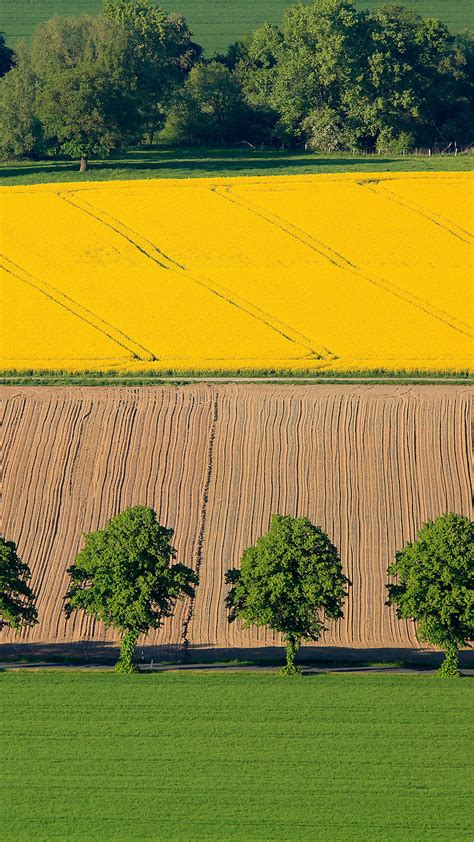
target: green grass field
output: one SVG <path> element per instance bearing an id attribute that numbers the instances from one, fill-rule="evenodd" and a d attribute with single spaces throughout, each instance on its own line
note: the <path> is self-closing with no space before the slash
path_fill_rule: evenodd
<path id="1" fill-rule="evenodd" d="M 448 681 L 426 676 L 315 676 L 295 680 L 267 674 L 214 675 L 199 673 L 123 676 L 104 672 L 7 672 L 1 676 L 3 800 L 0 833 L 3 842 L 51 840 L 118 840 L 212 840 L 346 842 L 428 842 L 472 839 L 472 773 L 468 746 L 473 743 L 473 684 L 470 679 Z"/>
<path id="2" fill-rule="evenodd" d="M 152 150 L 132 150 L 102 161 L 92 161 L 90 170 L 85 174 L 80 174 L 78 162 L 69 160 L 23 161 L 0 162 L 0 186 L 57 182 L 133 179 L 210 177 L 215 176 L 243 176 L 303 174 L 313 174 L 333 172 L 434 171 L 469 171 L 473 169 L 474 155 L 469 153 L 455 155 L 411 156 L 398 157 L 370 155 L 351 155 L 346 153 L 319 155 L 307 152 L 267 150 L 254 150 L 247 147 L 211 148 L 201 146 L 196 148 L 159 147 Z"/>
<path id="3" fill-rule="evenodd" d="M 197 41 L 204 46 L 208 53 L 225 50 L 227 46 L 245 33 L 251 32 L 264 21 L 279 23 L 285 8 L 292 4 L 287 0 L 194 0 L 161 0 L 161 4 L 167 11 L 178 11 L 185 15 Z M 55 14 L 72 15 L 83 13 L 96 14 L 102 6 L 101 0 L 5 0 L 2 10 L 2 28 L 6 34 L 8 43 L 13 46 L 21 38 L 28 38 L 38 24 Z M 404 4 L 414 9 L 422 15 L 441 18 L 454 32 L 474 26 L 474 8 L 470 0 L 405 0 Z M 381 0 L 356 0 L 357 8 L 372 8 L 381 4 Z"/>

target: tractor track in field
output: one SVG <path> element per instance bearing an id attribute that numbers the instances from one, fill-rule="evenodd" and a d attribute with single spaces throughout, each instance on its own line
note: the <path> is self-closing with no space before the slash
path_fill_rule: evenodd
<path id="1" fill-rule="evenodd" d="M 100 209 L 83 199 L 77 200 L 77 191 L 60 191 L 57 195 L 61 199 L 81 211 L 87 214 L 122 237 L 142 254 L 161 268 L 171 271 L 182 272 L 194 283 L 234 307 L 240 310 L 250 317 L 258 321 L 288 341 L 302 348 L 306 352 L 305 359 L 314 358 L 324 360 L 337 360 L 338 356 L 326 348 L 314 348 L 311 339 L 246 299 L 222 286 L 216 287 L 211 280 L 196 274 L 161 250 L 156 244 L 143 235 L 109 213 Z M 74 196 L 76 200 L 70 197 Z"/>
<path id="2" fill-rule="evenodd" d="M 0 264 L 7 273 L 24 283 L 32 287 L 50 300 L 87 324 L 130 353 L 132 358 L 142 361 L 154 362 L 158 359 L 155 354 L 134 340 L 120 329 L 70 297 L 52 285 L 37 278 L 20 266 L 12 261 L 4 255 L 0 255 Z"/>
<path id="3" fill-rule="evenodd" d="M 212 421 L 209 434 L 209 438 L 207 462 L 207 467 L 200 514 L 200 525 L 197 539 L 193 569 L 199 578 L 203 557 L 203 547 L 205 535 L 207 516 L 207 509 L 209 497 L 209 492 L 212 476 L 214 452 L 214 445 L 216 433 L 216 429 L 219 416 L 219 402 L 218 395 L 216 392 L 213 404 L 213 410 Z M 181 639 L 184 654 L 188 653 L 189 645 L 189 626 L 192 620 L 196 597 L 196 595 L 188 600 L 188 607 L 183 624 Z"/>
<path id="4" fill-rule="evenodd" d="M 385 182 L 391 179 L 386 179 L 368 178 L 357 182 L 359 186 L 370 191 L 376 195 L 380 195 L 397 204 L 412 211 L 450 234 L 468 245 L 473 245 L 473 235 L 468 231 L 459 226 L 451 220 L 433 212 L 429 212 L 424 208 L 413 201 L 399 196 L 387 187 L 385 186 Z"/>
<path id="5" fill-rule="evenodd" d="M 381 278 L 373 278 L 366 274 L 364 270 L 343 255 L 337 252 L 302 229 L 278 215 L 267 210 L 257 203 L 242 197 L 229 184 L 210 188 L 215 194 L 220 196 L 224 199 L 241 207 L 258 216 L 300 242 L 341 270 L 351 273 L 374 286 L 381 289 L 415 307 L 445 325 L 470 338 L 474 337 L 472 327 L 454 318 L 451 314 L 433 307 L 430 303 L 393 283 Z"/>
<path id="6" fill-rule="evenodd" d="M 66 570 L 81 549 L 83 533 L 102 528 L 108 519 L 131 504 L 153 506 L 161 523 L 173 529 L 177 560 L 198 570 L 200 580 L 194 600 L 178 602 L 174 616 L 138 646 L 164 647 L 177 654 L 198 649 L 250 649 L 281 644 L 267 629 L 243 629 L 227 622 L 225 572 L 238 564 L 244 549 L 266 530 L 272 513 L 303 515 L 320 524 L 339 548 L 345 572 L 353 582 L 342 620 L 331 624 L 320 645 L 356 648 L 420 649 L 412 624 L 398 621 L 394 611 L 385 607 L 387 567 L 397 549 L 413 539 L 420 524 L 447 511 L 471 514 L 471 389 L 467 386 L 371 385 L 319 385 L 317 390 L 305 385 L 244 383 L 197 383 L 181 390 L 167 385 L 148 387 L 3 387 L 5 454 L 3 488 L 3 535 L 17 543 L 20 556 L 30 565 L 40 624 L 22 632 L 21 639 L 4 629 L 0 638 L 7 644 L 57 644 L 64 648 L 77 642 L 114 645 L 114 632 L 79 614 L 65 621 L 62 599 L 67 588 Z"/>

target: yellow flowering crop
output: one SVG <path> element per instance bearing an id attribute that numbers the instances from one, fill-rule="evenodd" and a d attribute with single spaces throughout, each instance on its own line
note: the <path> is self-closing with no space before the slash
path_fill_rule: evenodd
<path id="1" fill-rule="evenodd" d="M 462 370 L 471 366 L 470 285 L 472 278 L 472 177 L 465 174 L 369 174 L 55 184 L 1 189 L 3 318 L 2 369 L 141 370 L 331 369 L 340 371 L 378 369 Z"/>

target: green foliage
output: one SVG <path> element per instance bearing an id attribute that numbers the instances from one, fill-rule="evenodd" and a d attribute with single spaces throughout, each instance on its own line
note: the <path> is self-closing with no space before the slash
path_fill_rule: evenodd
<path id="1" fill-rule="evenodd" d="M 455 644 L 451 644 L 447 647 L 444 659 L 437 672 L 438 677 L 446 678 L 459 677 L 461 676 L 459 666 L 459 654 L 457 646 Z"/>
<path id="2" fill-rule="evenodd" d="M 18 631 L 23 627 L 34 625 L 37 621 L 37 611 L 33 604 L 35 597 L 28 584 L 31 577 L 31 573 L 27 564 L 22 562 L 17 554 L 15 542 L 6 541 L 0 534 L 0 630 L 6 625 Z"/>
<path id="3" fill-rule="evenodd" d="M 13 65 L 14 56 L 14 52 L 11 48 L 6 45 L 4 32 L 0 32 L 0 77 L 1 77 L 10 70 Z"/>
<path id="4" fill-rule="evenodd" d="M 230 47 L 226 56 L 196 64 L 201 54 L 182 15 L 170 14 L 150 0 L 104 0 L 103 15 L 96 18 L 54 18 L 38 28 L 29 47 L 20 47 L 15 68 L 5 75 L 12 78 L 0 91 L 0 101 L 6 114 L 4 130 L 0 130 L 0 150 L 5 155 L 35 155 L 61 152 L 86 159 L 92 155 L 105 156 L 131 142 L 153 141 L 165 125 L 163 139 L 184 143 L 224 142 L 302 144 L 317 152 L 355 151 L 402 155 L 416 148 L 454 149 L 468 147 L 474 134 L 474 44 L 469 33 L 454 37 L 442 23 L 395 4 L 362 11 L 350 0 L 317 0 L 311 5 L 299 3 L 286 9 L 281 28 L 269 21 Z M 17 114 L 16 100 L 22 100 Z"/>
<path id="5" fill-rule="evenodd" d="M 0 112 L 2 116 L 0 123 L 0 156 L 7 158 L 44 155 L 46 151 L 43 136 L 43 128 L 36 110 L 36 78 L 27 55 L 22 52 L 17 57 L 17 64 L 0 79 Z"/>
<path id="6" fill-rule="evenodd" d="M 120 26 L 101 17 L 72 19 L 57 17 L 40 26 L 36 32 L 29 47 L 23 46 L 18 50 L 15 67 L 0 81 L 0 100 L 4 117 L 4 126 L 0 134 L 0 145 L 3 155 L 39 154 L 44 151 L 59 152 L 86 159 L 92 155 L 107 155 L 136 135 L 139 125 L 137 107 L 134 97 L 134 78 L 126 34 Z"/>
<path id="7" fill-rule="evenodd" d="M 127 34 L 130 52 L 132 56 L 136 82 L 135 89 L 141 121 L 142 130 L 147 134 L 149 142 L 153 143 L 156 131 L 164 122 L 166 111 L 174 94 L 201 53 L 201 48 L 191 40 L 191 33 L 183 16 L 174 14 L 168 15 L 150 0 L 104 0 L 103 8 L 105 16 L 120 25 Z"/>
<path id="8" fill-rule="evenodd" d="M 325 629 L 324 620 L 342 618 L 342 604 L 347 594 L 344 588 L 351 583 L 344 575 L 337 550 L 323 531 L 305 518 L 273 515 L 269 532 L 260 538 L 255 545 L 244 552 L 240 569 L 227 570 L 226 581 L 231 587 L 226 600 L 229 623 L 239 619 L 245 629 L 252 625 L 267 626 L 284 635 L 287 645 L 287 664 L 284 673 L 295 674 L 294 660 L 302 640 L 317 641 Z"/>
<path id="9" fill-rule="evenodd" d="M 93 155 L 108 155 L 135 135 L 139 126 L 136 104 L 133 94 L 134 80 L 127 36 L 119 26 L 103 18 L 84 18 L 77 19 L 54 18 L 37 30 L 31 45 L 31 60 L 38 82 L 37 110 L 46 136 L 59 145 L 59 150 L 74 157 L 88 158 Z"/>
<path id="10" fill-rule="evenodd" d="M 315 151 L 360 150 L 401 154 L 416 146 L 470 144 L 474 127 L 472 112 L 472 69 L 468 61 L 466 40 L 454 38 L 441 22 L 420 17 L 402 6 L 388 5 L 370 12 L 358 12 L 352 0 L 317 0 L 310 6 L 299 4 L 286 10 L 281 29 L 267 23 L 255 32 L 250 42 L 232 48 L 231 57 L 249 103 L 270 107 L 275 113 L 274 136 L 288 142 L 303 140 Z"/>
<path id="11" fill-rule="evenodd" d="M 217 62 L 206 64 L 199 64 L 192 69 L 169 114 L 163 135 L 164 139 L 182 142 L 200 143 L 210 140 L 216 140 L 222 143 L 234 139 L 241 130 L 248 110 L 245 104 L 241 90 L 236 78 L 225 66 Z"/>
<path id="12" fill-rule="evenodd" d="M 417 633 L 421 639 L 447 650 L 446 659 L 440 670 L 441 675 L 459 675 L 458 649 L 474 639 L 474 522 L 460 515 L 450 513 L 441 516 L 434 522 L 428 521 L 419 531 L 416 541 L 408 544 L 396 554 L 396 561 L 387 568 L 389 575 L 397 578 L 397 583 L 388 584 L 388 604 L 397 606 L 397 616 L 401 619 L 413 619 L 417 624 Z"/>
<path id="13" fill-rule="evenodd" d="M 136 631 L 132 631 L 128 630 L 122 637 L 120 648 L 120 656 L 115 668 L 116 672 L 123 674 L 130 674 L 139 672 L 137 665 L 133 661 L 135 650 L 139 635 Z"/>
<path id="14" fill-rule="evenodd" d="M 117 667 L 118 671 L 127 672 L 133 670 L 132 661 L 137 637 L 161 626 L 165 618 L 171 616 L 177 599 L 195 594 L 192 585 L 199 581 L 193 570 L 181 564 L 171 564 L 177 553 L 170 543 L 174 531 L 159 525 L 154 510 L 139 506 L 128 509 L 112 518 L 104 529 L 85 536 L 85 545 L 68 571 L 71 581 L 66 597 L 65 610 L 67 618 L 75 611 L 80 610 L 118 631 L 122 636 L 121 654 Z"/>

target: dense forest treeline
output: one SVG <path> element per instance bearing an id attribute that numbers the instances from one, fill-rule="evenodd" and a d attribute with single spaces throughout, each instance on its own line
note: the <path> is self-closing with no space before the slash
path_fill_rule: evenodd
<path id="1" fill-rule="evenodd" d="M 231 45 L 225 54 L 206 61 L 183 16 L 167 13 L 151 0 L 104 0 L 102 13 L 98 17 L 53 18 L 38 27 L 29 45 L 21 43 L 14 54 L 0 38 L 0 155 L 4 157 L 42 157 L 64 154 L 79 158 L 85 170 L 89 156 L 104 156 L 127 146 L 158 141 L 192 144 L 233 143 L 301 145 L 318 152 L 374 152 L 401 154 L 417 147 L 447 149 L 470 146 L 474 140 L 474 33 L 453 34 L 438 20 L 423 18 L 401 5 L 387 5 L 371 11 L 357 11 L 351 0 L 318 0 L 311 6 L 298 4 L 286 10 L 281 27 L 264 23 L 253 34 Z"/>

